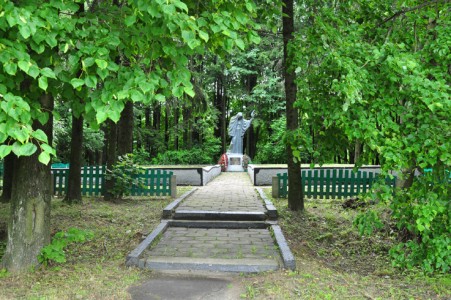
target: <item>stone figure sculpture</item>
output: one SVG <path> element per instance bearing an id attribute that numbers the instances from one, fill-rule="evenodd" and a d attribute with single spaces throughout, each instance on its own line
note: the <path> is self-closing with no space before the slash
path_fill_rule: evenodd
<path id="1" fill-rule="evenodd" d="M 246 131 L 250 126 L 256 112 L 252 111 L 251 115 L 251 119 L 249 120 L 244 119 L 242 112 L 237 113 L 236 115 L 232 117 L 229 124 L 228 133 L 232 138 L 228 153 L 239 154 L 243 154 L 243 137 Z"/>

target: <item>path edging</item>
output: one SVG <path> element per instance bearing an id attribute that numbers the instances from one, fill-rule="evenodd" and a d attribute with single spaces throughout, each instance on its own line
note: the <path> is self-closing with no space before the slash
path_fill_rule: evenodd
<path id="1" fill-rule="evenodd" d="M 172 202 L 163 209 L 163 218 L 168 218 L 172 216 L 172 214 L 177 207 L 179 206 L 182 201 L 188 197 L 198 189 L 197 187 L 196 187 L 187 192 L 186 192 L 178 198 Z"/>

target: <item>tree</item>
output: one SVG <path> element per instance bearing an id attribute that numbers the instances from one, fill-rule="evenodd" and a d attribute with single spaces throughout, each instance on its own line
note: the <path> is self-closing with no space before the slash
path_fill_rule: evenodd
<path id="1" fill-rule="evenodd" d="M 285 87 L 286 103 L 287 137 L 287 158 L 289 183 L 288 190 L 288 205 L 291 210 L 304 210 L 303 188 L 302 186 L 300 160 L 295 157 L 293 153 L 293 146 L 291 142 L 293 138 L 293 132 L 297 130 L 299 125 L 299 112 L 294 106 L 296 99 L 296 94 L 295 73 L 292 65 L 293 55 L 292 45 L 294 29 L 294 7 L 293 0 L 284 0 L 282 9 L 284 56 L 284 73 Z"/>
<path id="2" fill-rule="evenodd" d="M 238 2 L 203 2 L 201 7 L 197 1 L 125 1 L 118 5 L 103 1 L 92 1 L 88 10 L 84 10 L 85 3 L 52 1 L 37 4 L 34 0 L 19 1 L 3 1 L 0 5 L 0 45 L 2 49 L 0 76 L 0 95 L 2 99 L 0 114 L 0 159 L 12 152 L 18 156 L 17 165 L 13 180 L 11 220 L 8 232 L 8 243 L 3 265 L 11 271 L 22 271 L 37 263 L 36 255 L 50 239 L 49 225 L 50 211 L 50 168 L 45 166 L 56 153 L 51 146 L 51 133 L 40 128 L 50 123 L 53 109 L 48 101 L 59 98 L 71 103 L 75 99 L 84 99 L 83 103 L 73 106 L 74 113 L 82 115 L 91 128 L 97 128 L 108 119 L 118 122 L 126 101 L 141 102 L 147 105 L 156 101 L 163 102 L 169 97 L 195 96 L 187 57 L 196 54 L 203 54 L 205 49 L 218 53 L 225 53 L 236 47 L 244 49 L 246 43 L 258 42 L 258 35 L 255 31 L 256 23 L 251 19 L 256 13 L 256 5 L 250 0 Z M 23 256 L 23 261 L 18 260 L 18 255 Z M 119 56 L 122 63 L 116 63 Z"/>
<path id="3" fill-rule="evenodd" d="M 451 167 L 450 116 L 451 111 L 450 86 L 451 79 L 449 47 L 451 32 L 449 13 L 451 4 L 447 1 L 411 1 L 400 3 L 381 1 L 362 1 L 331 3 L 312 1 L 299 1 L 301 26 L 296 37 L 297 51 L 293 62 L 298 73 L 298 104 L 316 130 L 334 130 L 335 134 L 323 140 L 332 142 L 338 136 L 348 141 L 348 152 L 360 143 L 364 144 L 360 163 L 377 155 L 384 173 L 395 172 L 400 180 L 400 189 L 393 197 L 390 193 L 384 197 L 392 210 L 392 215 L 398 227 L 408 233 L 407 238 L 391 251 L 398 266 L 420 265 L 428 272 L 438 268 L 445 273 L 451 264 L 449 250 L 444 246 L 447 242 L 446 234 L 451 228 L 449 220 L 449 186 L 445 171 Z M 306 150 L 311 142 L 305 136 L 299 135 L 298 145 Z M 433 168 L 433 176 L 414 176 L 414 173 L 424 173 L 424 168 Z"/>

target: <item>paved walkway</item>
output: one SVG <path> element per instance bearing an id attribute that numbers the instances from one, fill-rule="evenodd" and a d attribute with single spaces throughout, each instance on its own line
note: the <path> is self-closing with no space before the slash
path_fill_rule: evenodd
<path id="1" fill-rule="evenodd" d="M 254 189 L 247 173 L 241 172 L 225 172 L 216 178 L 206 186 L 203 187 L 198 190 L 190 197 L 180 204 L 176 211 L 208 211 L 231 212 L 235 211 L 246 212 L 265 212 L 262 200 L 258 198 L 257 194 Z"/>
<path id="2" fill-rule="evenodd" d="M 221 174 L 207 185 L 199 188 L 188 196 L 175 201 L 165 209 L 165 218 L 162 222 L 127 258 L 127 265 L 134 265 L 144 268 L 155 270 L 173 271 L 173 270 L 218 272 L 258 272 L 276 270 L 282 267 L 294 268 L 294 259 L 291 254 L 279 226 L 276 221 L 272 221 L 275 212 L 271 203 L 265 202 L 252 185 L 247 173 L 241 172 L 227 172 Z"/>

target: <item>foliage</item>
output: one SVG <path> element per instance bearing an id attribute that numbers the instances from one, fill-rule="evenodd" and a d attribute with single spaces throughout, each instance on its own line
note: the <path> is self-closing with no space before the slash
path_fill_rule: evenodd
<path id="1" fill-rule="evenodd" d="M 396 266 L 410 269 L 416 266 L 420 266 L 426 273 L 431 273 L 436 271 L 446 273 L 450 271 L 451 267 L 451 202 L 449 201 L 451 194 L 451 185 L 446 181 L 438 181 L 433 179 L 432 176 L 425 176 L 417 179 L 414 184 L 409 190 L 401 191 L 394 198 L 391 204 L 391 208 L 393 211 L 393 218 L 396 220 L 398 229 L 407 231 L 407 235 L 402 239 L 405 240 L 390 250 L 390 253 L 394 260 L 393 263 Z"/>
<path id="2" fill-rule="evenodd" d="M 70 228 L 66 231 L 61 231 L 55 234 L 50 244 L 41 249 L 41 252 L 38 257 L 38 261 L 46 266 L 53 262 L 54 263 L 62 263 L 66 262 L 66 254 L 64 250 L 69 244 L 74 243 L 82 243 L 89 240 L 93 238 L 94 235 L 91 231 L 78 229 L 79 228 Z"/>
<path id="3" fill-rule="evenodd" d="M 449 17 L 450 1 L 409 1 L 390 4 L 385 1 L 363 0 L 337 3 L 332 6 L 327 3 L 305 0 L 298 3 L 300 27 L 293 45 L 294 65 L 298 78 L 298 105 L 302 112 L 302 128 L 309 127 L 315 132 L 326 132 L 333 129 L 334 135 L 315 135 L 316 143 L 331 144 L 338 139 L 351 144 L 361 142 L 368 158 L 374 151 L 380 158 L 383 172 L 397 171 L 401 180 L 409 178 L 416 169 L 431 168 L 440 172 L 451 165 L 451 125 L 449 116 L 451 112 L 451 96 L 449 66 L 451 62 L 451 22 Z M 447 209 L 443 202 L 449 194 L 435 190 L 439 184 L 416 184 L 411 187 L 407 184 L 404 191 L 397 193 L 392 202 L 393 216 L 400 230 L 408 230 L 413 238 L 391 252 L 396 254 L 395 264 L 404 267 L 420 265 L 427 271 L 446 271 L 450 262 L 442 258 L 449 253 L 444 244 L 446 240 L 442 234 L 449 233 Z M 375 213 L 369 213 L 366 218 L 362 217 L 356 221 L 364 232 L 372 231 L 364 224 L 371 219 L 377 223 Z M 291 137 L 300 147 L 310 143 L 304 134 Z M 310 150 L 315 152 L 315 144 Z"/>
<path id="4" fill-rule="evenodd" d="M 55 155 L 44 132 L 31 128 L 34 121 L 46 123 L 52 112 L 43 111 L 36 100 L 45 93 L 68 100 L 75 115 L 83 114 L 86 120 L 94 127 L 108 119 L 118 121 L 126 101 L 149 103 L 153 101 L 164 101 L 168 97 L 195 96 L 188 66 L 190 55 L 205 53 L 205 49 L 219 53 L 227 53 L 235 47 L 244 49 L 248 43 L 257 43 L 261 40 L 254 29 L 259 27 L 252 19 L 256 14 L 256 4 L 249 0 L 238 2 L 206 2 L 199 6 L 196 1 L 162 1 L 145 2 L 127 1 L 118 7 L 111 2 L 97 1 L 90 3 L 53 1 L 40 3 L 38 10 L 34 0 L 18 2 L 4 0 L 0 6 L 2 13 L 0 17 L 0 47 L 2 51 L 0 58 L 0 93 L 2 100 L 0 112 L 0 144 L 11 138 L 8 144 L 0 145 L 0 159 L 12 152 L 19 156 L 30 155 L 39 149 L 34 142 L 38 143 L 41 153 L 39 158 L 42 163 L 48 163 L 51 155 Z"/>
<path id="5" fill-rule="evenodd" d="M 355 219 L 353 223 L 353 225 L 357 227 L 359 231 L 360 235 L 371 235 L 375 230 L 383 228 L 383 224 L 379 218 L 377 213 L 373 210 L 369 210 L 364 213 L 359 214 Z"/>
<path id="6" fill-rule="evenodd" d="M 64 163 L 69 162 L 70 158 L 71 133 L 72 129 L 71 118 L 70 113 L 65 106 L 60 106 L 54 109 L 58 111 L 59 119 L 55 120 L 53 128 L 54 132 L 53 146 L 56 150 L 56 156 L 51 162 L 62 162 Z M 86 123 L 83 124 L 83 152 L 82 156 L 85 160 L 89 153 L 94 153 L 97 151 L 101 151 L 104 145 L 104 132 L 101 130 L 96 130 L 92 128 Z"/>
<path id="7" fill-rule="evenodd" d="M 286 147 L 284 141 L 285 130 L 286 124 L 286 117 L 281 117 L 280 119 L 274 120 L 270 127 L 270 129 L 268 133 L 269 137 L 266 141 L 260 141 L 258 144 L 258 149 L 256 157 L 254 159 L 255 162 L 262 163 L 286 163 Z"/>
<path id="8" fill-rule="evenodd" d="M 173 150 L 158 154 L 157 157 L 152 160 L 152 163 L 158 165 L 180 165 L 213 164 L 217 163 L 215 158 L 219 156 L 220 148 L 220 140 L 215 138 L 211 138 L 201 145 L 197 145 L 192 148 L 188 150 Z"/>
<path id="9" fill-rule="evenodd" d="M 114 179 L 115 184 L 113 189 L 109 191 L 113 196 L 113 198 L 118 199 L 125 195 L 129 195 L 132 186 L 145 186 L 141 178 L 138 176 L 143 173 L 143 169 L 135 162 L 135 158 L 134 154 L 129 153 L 118 157 L 117 161 L 112 170 L 107 170 L 106 179 Z"/>

